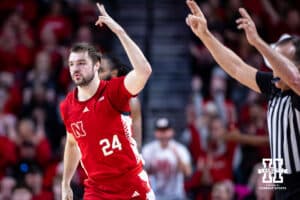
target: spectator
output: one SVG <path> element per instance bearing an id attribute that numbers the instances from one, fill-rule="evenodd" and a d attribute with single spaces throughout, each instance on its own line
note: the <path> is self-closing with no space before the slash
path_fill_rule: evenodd
<path id="1" fill-rule="evenodd" d="M 16 181 L 13 177 L 7 176 L 6 176 L 2 178 L 0 188 L 1 186 L 0 195 L 0 199 L 3 200 L 10 200 L 10 197 L 11 199 L 13 189 L 16 185 Z"/>
<path id="2" fill-rule="evenodd" d="M 184 177 L 187 177 L 191 175 L 191 162 L 189 153 L 187 149 L 181 144 L 177 142 L 173 139 L 174 131 L 170 124 L 169 120 L 166 118 L 160 118 L 156 120 L 155 127 L 155 136 L 156 140 L 144 146 L 142 153 L 145 160 L 145 167 L 150 175 L 150 181 L 157 200 L 182 200 L 186 198 L 183 185 L 184 181 Z"/>
<path id="3" fill-rule="evenodd" d="M 11 114 L 18 117 L 22 103 L 22 97 L 21 80 L 17 79 L 15 75 L 13 73 L 4 71 L 0 73 L 0 84 L 2 88 L 1 93 L 4 92 L 5 94 L 3 97 L 1 104 L 5 104 L 0 106 L 4 108 L 0 108 L 1 112 L 2 112 L 6 114 Z M 2 89 L 3 89 L 7 90 L 5 91 L 2 90 Z"/>
<path id="4" fill-rule="evenodd" d="M 7 101 L 9 97 L 8 91 L 6 87 L 0 85 L 0 126 L 0 135 L 6 136 L 12 140 L 14 140 L 16 137 L 16 131 L 15 129 L 17 120 L 15 116 L 12 114 L 6 113 L 4 109 L 7 104 Z"/>
<path id="5" fill-rule="evenodd" d="M 96 10 L 94 8 L 94 2 L 90 0 L 80 0 L 77 5 L 77 9 L 79 17 L 79 23 L 83 25 L 84 24 L 93 24 L 95 19 L 95 16 L 97 16 Z M 87 42 L 89 41 L 84 41 Z"/>
<path id="6" fill-rule="evenodd" d="M 205 103 L 215 102 L 214 103 L 217 108 L 217 112 L 218 112 L 224 124 L 228 126 L 236 123 L 236 110 L 235 106 L 231 100 L 227 98 L 226 99 L 227 85 L 227 76 L 224 71 L 220 68 L 214 68 L 213 71 L 211 80 L 210 85 L 210 93 L 211 99 L 207 100 Z"/>
<path id="7" fill-rule="evenodd" d="M 232 171 L 233 167 L 232 164 L 236 145 L 231 142 L 225 142 L 222 138 L 226 133 L 227 135 L 227 130 L 224 125 L 220 117 L 214 116 L 209 118 L 208 125 L 208 134 L 206 138 L 201 137 L 197 130 L 193 124 L 190 125 L 191 140 L 196 144 L 192 145 L 197 149 L 194 150 L 195 162 L 195 171 L 191 179 L 186 182 L 185 186 L 187 191 L 195 194 L 195 199 L 200 200 L 210 199 L 209 198 L 213 184 L 222 181 L 229 179 L 230 181 L 233 177 Z"/>
<path id="8" fill-rule="evenodd" d="M 51 200 L 51 196 L 52 197 L 50 192 L 44 190 L 43 187 L 42 181 L 43 179 L 43 174 L 41 170 L 38 166 L 33 166 L 35 165 L 31 166 L 29 171 L 25 174 L 25 184 L 31 189 L 32 193 L 32 200 L 42 200 L 40 199 L 47 200 Z"/>
<path id="9" fill-rule="evenodd" d="M 212 200 L 233 200 L 234 198 L 234 187 L 233 182 L 229 180 L 224 180 L 226 181 L 219 182 L 215 184 L 214 185 L 212 191 Z"/>
<path id="10" fill-rule="evenodd" d="M 48 75 L 48 79 L 52 79 L 52 83 L 55 83 L 55 81 L 59 75 L 60 71 L 61 71 L 63 62 L 62 60 L 62 56 L 61 47 L 56 39 L 54 34 L 55 34 L 53 30 L 49 29 L 42 32 L 40 38 L 41 42 L 39 47 L 37 49 L 37 54 L 38 56 L 40 52 L 46 53 L 48 57 L 47 63 L 43 62 L 39 63 L 36 57 L 35 68 L 46 68 L 40 65 L 46 64 L 47 68 L 46 69 L 51 73 Z"/>
<path id="11" fill-rule="evenodd" d="M 29 118 L 20 120 L 18 129 L 19 131 L 19 136 L 17 142 L 19 149 L 19 160 L 22 161 L 26 161 L 36 163 L 44 168 L 47 166 L 51 158 L 51 151 L 49 143 L 47 139 L 44 134 L 43 130 L 38 130 L 34 123 L 32 119 Z"/>
<path id="12" fill-rule="evenodd" d="M 49 14 L 44 17 L 40 22 L 40 28 L 39 33 L 42 34 L 45 32 L 49 31 L 53 31 L 56 38 L 58 42 L 65 42 L 65 40 L 70 38 L 70 35 L 72 30 L 72 26 L 70 21 L 67 17 L 63 15 L 63 6 L 61 1 L 52 1 L 50 7 Z"/>
<path id="13" fill-rule="evenodd" d="M 21 186 L 16 186 L 13 191 L 11 198 L 11 200 L 32 200 L 32 193 L 28 187 L 24 185 L 19 185 Z"/>
<path id="14" fill-rule="evenodd" d="M 1 71 L 7 71 L 15 73 L 23 73 L 31 66 L 33 57 L 32 53 L 32 49 L 34 45 L 32 31 L 31 31 L 27 21 L 23 20 L 18 12 L 14 12 L 5 20 L 0 33 L 0 53 Z"/>
<path id="15" fill-rule="evenodd" d="M 5 175 L 8 170 L 16 164 L 17 160 L 17 154 L 16 147 L 15 143 L 5 136 L 0 136 L 0 179 Z"/>
<path id="16" fill-rule="evenodd" d="M 57 106 L 56 103 L 56 93 L 51 89 L 46 89 L 45 85 L 37 83 L 33 85 L 33 88 L 29 87 L 24 90 L 23 98 L 22 117 L 28 118 L 32 118 L 43 130 L 43 134 L 45 134 L 46 138 L 50 143 L 54 152 L 58 148 L 60 139 L 62 136 L 61 132 L 59 132 L 60 128 L 58 120 L 58 115 L 55 111 Z"/>
<path id="17" fill-rule="evenodd" d="M 84 25 L 83 25 L 81 26 L 80 26 L 77 32 L 76 37 L 76 42 L 82 42 L 93 43 L 93 35 L 90 28 L 88 26 Z M 93 11 L 94 9 L 94 4 L 93 6 Z"/>
<path id="18" fill-rule="evenodd" d="M 188 106 L 191 108 L 188 111 L 188 127 L 182 136 L 182 139 L 187 146 L 189 146 L 190 150 L 192 154 L 193 160 L 196 163 L 202 148 L 205 148 L 207 145 L 207 139 L 209 136 L 208 125 L 210 122 L 210 118 L 213 118 L 217 115 L 219 115 L 224 127 L 228 127 L 235 124 L 235 113 L 234 104 L 229 100 L 225 100 L 226 90 L 226 83 L 225 76 L 224 72 L 217 68 L 214 69 L 214 73 L 213 77 L 211 81 L 210 92 L 212 94 L 212 98 L 205 101 L 202 95 L 202 80 L 198 77 L 194 77 L 192 81 L 192 104 Z"/>

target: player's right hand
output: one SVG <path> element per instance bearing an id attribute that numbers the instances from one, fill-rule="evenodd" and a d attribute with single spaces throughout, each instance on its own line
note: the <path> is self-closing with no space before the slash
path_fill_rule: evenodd
<path id="1" fill-rule="evenodd" d="M 187 0 L 186 2 L 191 12 L 186 18 L 186 22 L 189 27 L 190 27 L 194 34 L 198 36 L 201 39 L 204 34 L 208 32 L 207 23 L 207 21 L 205 17 L 200 8 L 195 1 L 191 0 Z"/>
<path id="2" fill-rule="evenodd" d="M 73 192 L 70 186 L 62 186 L 62 200 L 73 200 Z"/>
<path id="3" fill-rule="evenodd" d="M 99 15 L 98 18 L 95 24 L 96 26 L 100 26 L 102 27 L 104 23 L 112 32 L 113 32 L 118 35 L 118 33 L 120 33 L 124 32 L 123 28 L 109 15 L 105 9 L 104 5 L 98 3 L 96 4 L 100 13 L 100 17 Z"/>

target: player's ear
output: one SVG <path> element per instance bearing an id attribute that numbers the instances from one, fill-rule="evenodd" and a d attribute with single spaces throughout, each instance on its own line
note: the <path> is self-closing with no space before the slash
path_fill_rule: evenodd
<path id="1" fill-rule="evenodd" d="M 97 61 L 95 64 L 95 68 L 98 73 L 100 69 L 100 61 Z"/>

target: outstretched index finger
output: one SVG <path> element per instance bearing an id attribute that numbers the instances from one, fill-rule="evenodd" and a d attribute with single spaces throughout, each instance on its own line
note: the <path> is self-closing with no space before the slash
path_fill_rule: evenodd
<path id="1" fill-rule="evenodd" d="M 252 19 L 246 10 L 247 9 L 241 8 L 239 8 L 239 12 L 241 15 L 241 16 L 250 20 L 252 20 Z"/>
<path id="2" fill-rule="evenodd" d="M 103 4 L 96 3 L 97 6 L 99 11 L 100 11 L 101 15 L 106 16 L 108 16 L 108 14 L 105 9 L 103 5 Z"/>
<path id="3" fill-rule="evenodd" d="M 200 8 L 195 1 L 191 0 L 187 0 L 187 2 L 186 2 L 189 8 L 193 15 L 198 16 L 202 16 L 200 17 L 204 16 Z"/>

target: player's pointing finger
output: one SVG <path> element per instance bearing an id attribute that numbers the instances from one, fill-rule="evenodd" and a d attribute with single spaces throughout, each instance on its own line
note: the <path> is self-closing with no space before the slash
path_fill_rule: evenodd
<path id="1" fill-rule="evenodd" d="M 97 6 L 99 11 L 100 11 L 101 14 L 101 7 L 99 3 L 96 3 Z"/>
<path id="2" fill-rule="evenodd" d="M 197 5 L 195 1 L 191 0 L 187 0 L 187 2 L 186 2 L 192 13 L 193 14 L 197 16 L 203 16 L 203 14 L 201 10 L 198 5 Z"/>
<path id="3" fill-rule="evenodd" d="M 103 16 L 108 16 L 108 14 L 105 9 L 103 5 L 103 4 L 96 3 L 96 4 L 98 8 L 98 9 Z"/>

